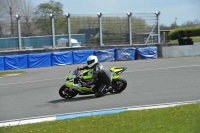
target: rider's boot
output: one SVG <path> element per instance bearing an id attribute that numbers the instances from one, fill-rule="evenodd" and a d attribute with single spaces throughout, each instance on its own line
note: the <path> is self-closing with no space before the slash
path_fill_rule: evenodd
<path id="1" fill-rule="evenodd" d="M 103 84 L 97 89 L 93 91 L 95 91 L 95 95 L 96 97 L 100 97 L 104 96 L 107 92 L 107 89 L 110 87 L 104 84 Z"/>

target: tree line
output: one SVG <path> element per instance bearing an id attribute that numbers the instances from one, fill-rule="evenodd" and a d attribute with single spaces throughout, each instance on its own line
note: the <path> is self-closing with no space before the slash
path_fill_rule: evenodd
<path id="1" fill-rule="evenodd" d="M 21 30 L 22 36 L 28 36 L 51 35 L 51 22 L 49 14 L 54 14 L 55 24 L 55 34 L 68 34 L 67 25 L 67 20 L 63 12 L 63 4 L 59 2 L 55 2 L 54 0 L 50 0 L 49 2 L 38 4 L 40 5 L 34 6 L 30 0 L 0 0 L 0 35 L 10 35 L 12 36 L 17 35 L 17 22 L 15 16 L 17 14 L 21 16 Z M 102 25 L 103 25 L 103 31 L 105 34 L 112 33 L 128 33 L 128 21 L 127 16 L 121 17 L 114 16 L 116 17 L 104 17 Z M 76 34 L 79 29 L 92 28 L 99 28 L 98 21 L 98 16 L 71 16 L 71 33 Z M 146 20 L 140 17 L 136 17 L 132 16 L 132 28 L 133 32 L 138 33 L 151 30 L 152 26 L 146 23 Z M 194 21 L 188 21 L 180 26 L 196 25 L 200 25 L 199 19 Z M 166 26 L 163 24 L 160 25 L 162 29 L 172 29 L 179 26 L 174 23 L 170 26 Z"/>
<path id="2" fill-rule="evenodd" d="M 39 5 L 35 7 L 31 2 L 31 0 L 1 0 L 0 3 L 0 35 L 17 35 L 17 22 L 15 16 L 17 14 L 21 16 L 21 30 L 22 36 L 48 35 L 51 35 L 51 21 L 49 15 L 50 14 L 54 14 L 55 26 L 55 30 L 56 34 L 66 34 L 68 33 L 67 26 L 67 21 L 65 15 L 64 17 L 63 8 L 63 4 L 59 2 L 55 2 L 54 0 L 50 0 L 49 2 L 39 4 Z M 127 16 L 123 17 L 104 17 L 103 20 L 104 20 L 103 25 L 103 30 L 106 33 L 112 32 L 113 33 L 117 32 L 124 33 L 128 31 L 128 20 Z M 77 33 L 79 29 L 90 28 L 98 28 L 99 26 L 98 21 L 98 17 L 96 16 L 71 16 L 71 30 L 72 35 Z M 134 26 L 132 26 L 134 32 L 141 32 L 145 29 L 150 29 L 151 27 L 150 25 L 146 24 L 145 20 L 141 18 L 136 17 L 132 17 L 132 23 L 134 23 Z"/>
<path id="3" fill-rule="evenodd" d="M 192 27 L 196 26 L 200 26 L 200 20 L 197 19 L 193 21 L 189 20 L 185 22 L 184 21 L 181 25 L 177 25 L 177 23 L 175 22 L 173 23 L 169 26 L 167 26 L 163 24 L 160 25 L 160 29 L 163 30 L 172 30 L 177 28 Z"/>

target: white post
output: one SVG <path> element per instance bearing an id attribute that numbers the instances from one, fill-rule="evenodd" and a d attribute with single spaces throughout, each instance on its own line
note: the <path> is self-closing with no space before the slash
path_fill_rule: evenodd
<path id="1" fill-rule="evenodd" d="M 69 47 L 72 47 L 71 42 L 71 33 L 70 20 L 70 13 L 66 13 L 65 16 L 67 17 L 68 29 L 68 41 Z"/>
<path id="2" fill-rule="evenodd" d="M 163 38 L 164 44 L 166 42 L 165 39 L 165 32 L 163 32 Z"/>
<path id="3" fill-rule="evenodd" d="M 104 46 L 103 41 L 102 27 L 102 13 L 97 13 L 97 15 L 99 19 L 99 30 L 100 34 L 99 32 L 100 36 L 100 46 Z"/>
<path id="4" fill-rule="evenodd" d="M 54 15 L 52 14 L 50 14 L 50 16 L 52 24 L 52 36 L 53 44 L 53 48 L 55 48 L 55 35 L 54 22 Z"/>
<path id="5" fill-rule="evenodd" d="M 157 23 L 158 35 L 158 43 L 160 43 L 160 28 L 159 19 L 160 11 L 156 11 L 155 13 L 157 18 Z"/>
<path id="6" fill-rule="evenodd" d="M 21 51 L 22 50 L 21 37 L 21 32 L 20 19 L 20 15 L 16 15 L 17 22 L 18 26 L 18 32 L 19 46 L 19 50 Z"/>
<path id="7" fill-rule="evenodd" d="M 131 20 L 132 12 L 128 12 L 127 15 L 128 15 L 129 29 L 129 35 L 130 45 L 132 45 L 132 21 Z"/>

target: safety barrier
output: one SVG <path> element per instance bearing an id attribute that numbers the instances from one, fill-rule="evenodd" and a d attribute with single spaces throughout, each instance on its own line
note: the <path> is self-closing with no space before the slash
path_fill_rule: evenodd
<path id="1" fill-rule="evenodd" d="M 28 68 L 27 58 L 27 54 L 23 54 L 25 55 L 19 55 L 5 56 L 4 60 L 5 58 L 4 64 L 5 62 L 4 67 L 5 65 L 5 70 L 20 69 Z"/>
<path id="2" fill-rule="evenodd" d="M 99 58 L 97 59 L 101 62 L 110 62 L 115 61 L 115 49 L 106 49 L 104 50 L 95 50 L 95 55 Z"/>
<path id="3" fill-rule="evenodd" d="M 89 55 L 96 55 L 98 58 L 100 62 L 107 62 L 118 61 L 133 60 L 140 59 L 138 60 L 147 59 L 153 59 L 158 57 L 157 51 L 157 47 L 155 46 L 148 46 L 150 47 L 136 48 L 132 47 L 128 48 L 118 48 L 112 49 L 96 50 L 92 49 L 84 50 L 79 50 L 60 52 L 40 53 L 29 54 L 13 55 L 0 56 L 0 71 L 5 70 L 21 69 L 45 67 L 62 65 L 81 64 L 85 64 L 86 60 Z"/>
<path id="4" fill-rule="evenodd" d="M 154 58 L 154 59 L 158 57 L 157 52 L 157 47 L 154 47 L 151 46 L 143 48 L 138 48 L 138 53 L 140 61 L 142 59 L 150 59 Z"/>
<path id="5" fill-rule="evenodd" d="M 0 70 L 4 70 L 4 59 L 5 61 L 4 57 L 5 56 L 0 56 Z"/>
<path id="6" fill-rule="evenodd" d="M 56 52 L 52 53 L 52 66 L 65 65 L 69 65 L 73 64 L 73 60 L 71 59 L 73 59 L 73 55 L 72 51 L 68 51 L 64 52 Z M 69 60 L 70 59 L 72 60 Z"/>
<path id="7" fill-rule="evenodd" d="M 121 49 L 116 49 L 115 52 L 115 59 L 118 60 L 135 60 L 136 58 L 135 57 L 136 49 L 134 48 L 125 48 Z"/>

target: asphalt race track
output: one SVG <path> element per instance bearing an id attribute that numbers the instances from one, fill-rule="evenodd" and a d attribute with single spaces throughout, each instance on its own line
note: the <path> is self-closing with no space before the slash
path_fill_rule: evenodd
<path id="1" fill-rule="evenodd" d="M 109 94 L 101 98 L 96 98 L 92 95 L 82 96 L 78 96 L 72 99 L 67 100 L 60 97 L 58 93 L 59 88 L 64 84 L 65 80 L 64 78 L 68 70 L 72 70 L 75 68 L 85 64 L 50 67 L 29 69 L 22 69 L 28 73 L 15 76 L 6 76 L 0 79 L 0 121 L 18 119 L 34 117 L 69 113 L 87 111 L 105 109 L 124 107 L 133 106 L 137 106 L 155 104 L 177 102 L 200 100 L 200 57 L 185 57 L 183 58 L 155 59 L 153 60 L 124 61 L 114 62 L 104 62 L 102 64 L 109 68 L 113 66 L 126 66 L 127 70 L 122 75 L 122 77 L 126 78 L 128 82 L 127 88 L 123 93 L 113 95 Z"/>

